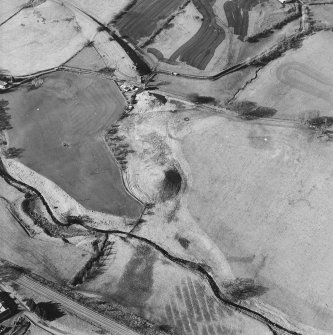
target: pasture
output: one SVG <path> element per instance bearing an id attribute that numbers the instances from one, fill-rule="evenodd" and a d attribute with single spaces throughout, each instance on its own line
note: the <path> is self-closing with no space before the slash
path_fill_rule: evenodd
<path id="1" fill-rule="evenodd" d="M 193 3 L 201 14 L 203 18 L 202 24 L 199 30 L 194 36 L 171 55 L 170 60 L 174 61 L 178 59 L 190 65 L 199 69 L 204 70 L 212 58 L 217 47 L 226 37 L 225 30 L 217 22 L 215 14 L 213 10 L 211 1 L 198 0 L 194 0 Z"/>
<path id="2" fill-rule="evenodd" d="M 26 1 L 24 0 L 3 0 L 1 6 L 0 20 L 0 24 L 1 24 L 10 18 L 22 8 L 22 6 L 26 4 Z"/>
<path id="3" fill-rule="evenodd" d="M 217 116 L 190 118 L 186 123 L 180 113 L 177 124 L 182 141 L 182 151 L 189 168 L 189 179 L 188 191 L 185 197 L 189 213 L 201 228 L 221 250 L 226 257 L 235 276 L 241 278 L 251 278 L 269 290 L 258 299 L 287 314 L 290 319 L 326 331 L 332 330 L 333 324 L 333 293 L 332 286 L 333 276 L 331 262 L 333 254 L 332 244 L 333 229 L 330 218 L 333 214 L 331 203 L 333 188 L 331 162 L 333 158 L 332 143 L 319 141 L 307 130 L 287 125 L 277 120 L 271 121 L 233 121 Z"/>
<path id="4" fill-rule="evenodd" d="M 201 96 L 210 97 L 216 100 L 216 104 L 222 104 L 233 96 L 237 91 L 242 86 L 255 75 L 256 67 L 249 67 L 231 74 L 225 77 L 223 77 L 215 81 L 207 80 L 196 80 L 185 78 L 178 76 L 173 76 L 173 77 L 161 74 L 157 75 L 151 85 L 155 86 L 163 92 L 167 92 L 171 95 L 179 96 L 188 100 L 191 94 L 197 94 Z"/>
<path id="5" fill-rule="evenodd" d="M 182 12 L 178 13 L 175 17 L 170 23 L 169 27 L 162 30 L 147 47 L 148 53 L 150 49 L 156 49 L 162 53 L 163 57 L 169 59 L 172 54 L 196 34 L 200 28 L 202 23 L 202 16 L 191 1 L 184 9 Z"/>
<path id="6" fill-rule="evenodd" d="M 0 257 L 27 269 L 48 279 L 54 281 L 69 281 L 83 265 L 87 262 L 90 257 L 90 253 L 71 245 L 65 244 L 61 239 L 51 239 L 45 240 L 30 238 L 21 226 L 14 218 L 9 211 L 9 204 L 6 198 L 7 193 L 5 188 L 0 188 Z"/>
<path id="7" fill-rule="evenodd" d="M 10 146 L 25 149 L 19 161 L 40 174 L 50 179 L 76 200 L 88 209 L 124 216 L 135 217 L 139 215 L 142 207 L 124 189 L 119 169 L 103 140 L 103 132 L 117 120 L 125 106 L 125 101 L 114 82 L 91 75 L 81 75 L 65 72 L 59 72 L 43 77 L 44 83 L 40 88 L 33 90 L 23 87 L 4 95 L 9 102 L 12 129 L 8 131 Z"/>
<path id="8" fill-rule="evenodd" d="M 0 27 L 1 42 L 0 57 L 0 68 L 7 70 L 14 75 L 25 75 L 57 66 L 69 59 L 74 54 L 82 48 L 86 40 L 81 31 L 81 29 L 76 20 L 73 12 L 67 8 L 55 2 L 48 1 L 43 3 L 35 8 L 26 8 Z"/>
<path id="9" fill-rule="evenodd" d="M 174 13 L 184 2 L 184 0 L 171 0 L 167 1 L 161 0 L 139 0 L 134 2 L 134 5 L 127 11 L 117 19 L 116 19 L 114 23 L 121 35 L 132 41 L 136 44 L 152 35 L 153 32 L 161 26 L 170 15 Z"/>
<path id="10" fill-rule="evenodd" d="M 91 15 L 96 18 L 101 22 L 105 24 L 111 21 L 114 17 L 120 13 L 130 4 L 132 0 L 101 0 L 97 1 L 91 0 L 71 0 L 70 3 L 73 4 Z"/>
<path id="11" fill-rule="evenodd" d="M 322 6 L 312 6 L 310 12 L 316 25 L 322 26 L 332 27 L 333 4 L 333 3 Z"/>
<path id="12" fill-rule="evenodd" d="M 333 58 L 333 33 L 328 31 L 323 31 L 310 36 L 303 41 L 302 47 L 297 49 L 288 51 L 285 55 L 271 62 L 259 71 L 257 79 L 248 85 L 235 97 L 239 100 L 249 100 L 264 106 L 272 107 L 278 110 L 278 117 L 298 120 L 302 119 L 312 112 L 317 112 L 322 116 L 333 116 L 332 110 L 333 100 L 333 96 L 332 92 L 333 82 L 332 77 L 328 74 L 333 72 L 332 56 Z"/>
<path id="13" fill-rule="evenodd" d="M 172 326 L 179 334 L 192 335 L 220 334 L 238 332 L 248 335 L 270 335 L 269 329 L 259 322 L 232 309 L 221 304 L 215 297 L 209 285 L 198 275 L 189 271 L 182 267 L 175 264 L 146 244 L 133 240 L 124 241 L 118 237 L 109 237 L 114 243 L 113 249 L 117 251 L 111 254 L 98 271 L 89 278 L 86 283 L 79 287 L 78 290 L 87 294 L 96 294 L 104 301 L 115 301 L 127 308 L 132 312 L 141 316 L 165 329 Z"/>
<path id="14" fill-rule="evenodd" d="M 332 257 L 332 226 L 329 221 L 332 214 L 332 171 L 329 167 L 332 156 L 331 143 L 318 139 L 312 130 L 275 117 L 276 110 L 257 106 L 255 110 L 236 117 L 222 110 L 215 114 L 212 110 L 184 104 L 182 112 L 172 101 L 162 102 L 145 93 L 137 95 L 138 102 L 131 118 L 125 119 L 119 133 L 126 135 L 134 152 L 128 161 L 127 176 L 132 191 L 146 201 L 156 203 L 150 213 L 143 216 L 144 222 L 135 228 L 135 233 L 158 244 L 173 255 L 196 262 L 209 271 L 223 291 L 228 293 L 230 283 L 253 283 L 258 289 L 253 291 L 255 298 L 242 303 L 277 323 L 283 318 L 290 329 L 298 329 L 300 333 L 318 334 L 317 329 L 326 331 L 332 327 L 332 274 L 329 264 Z M 156 254 L 149 251 L 142 255 L 122 250 L 125 259 L 123 266 L 115 260 L 112 274 L 107 270 L 93 279 L 94 283 L 90 288 L 104 297 L 103 292 L 109 288 L 108 280 L 115 284 L 120 281 L 118 272 L 127 273 L 120 287 L 112 286 L 111 295 L 128 306 L 135 305 L 136 310 L 146 313 L 140 306 L 146 306 L 154 295 L 149 283 L 157 283 L 155 276 L 144 277 L 155 271 Z M 176 167 L 182 178 L 182 186 L 177 196 L 166 200 L 159 197 L 164 181 L 164 173 L 169 166 Z M 134 272 L 136 280 L 131 285 L 137 289 L 127 287 Z M 239 298 L 237 291 L 231 299 L 236 302 Z M 176 304 L 180 309 L 181 300 L 176 300 Z M 131 292 L 129 300 L 124 292 Z M 117 257 L 112 255 L 107 262 Z M 159 292 L 168 292 L 166 287 Z M 245 290 L 245 294 L 253 292 Z"/>
<path id="15" fill-rule="evenodd" d="M 65 64 L 67 66 L 96 71 L 98 71 L 101 69 L 106 67 L 106 64 L 104 60 L 100 54 L 98 53 L 94 47 L 86 47 L 82 50 Z"/>
<path id="16" fill-rule="evenodd" d="M 301 24 L 297 18 L 300 14 L 296 5 L 288 4 L 283 8 L 277 1 L 258 0 L 250 1 L 227 1 L 223 0 L 209 1 L 195 0 L 186 6 L 184 11 L 179 13 L 170 21 L 169 25 L 158 33 L 145 50 L 150 53 L 159 61 L 159 67 L 170 71 L 195 73 L 202 71 L 206 73 L 214 74 L 247 58 L 254 56 L 275 44 L 282 38 L 298 30 Z M 250 35 L 253 39 L 251 43 L 246 40 Z"/>

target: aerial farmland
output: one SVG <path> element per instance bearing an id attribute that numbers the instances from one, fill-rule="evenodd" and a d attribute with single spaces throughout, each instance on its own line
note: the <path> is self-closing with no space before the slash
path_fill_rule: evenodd
<path id="1" fill-rule="evenodd" d="M 6 297 L 10 304 L 1 301 L 0 334 L 51 334 L 92 335 L 96 334 L 195 335 L 333 335 L 333 202 L 332 142 L 333 138 L 333 2 L 309 0 L 99 0 L 0 0 L 0 297 Z"/>

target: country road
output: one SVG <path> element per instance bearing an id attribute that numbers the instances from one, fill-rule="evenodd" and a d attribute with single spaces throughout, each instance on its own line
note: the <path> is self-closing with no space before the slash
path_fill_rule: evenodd
<path id="1" fill-rule="evenodd" d="M 15 281 L 16 283 L 39 294 L 52 301 L 60 304 L 66 310 L 94 324 L 99 326 L 108 331 L 113 335 L 135 335 L 140 334 L 106 317 L 101 315 L 86 307 L 74 301 L 59 293 L 54 291 L 39 283 L 25 276 L 23 276 L 16 280 Z"/>

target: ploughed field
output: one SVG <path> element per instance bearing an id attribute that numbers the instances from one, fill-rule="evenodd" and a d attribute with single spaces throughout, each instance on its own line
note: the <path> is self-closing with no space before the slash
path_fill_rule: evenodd
<path id="1" fill-rule="evenodd" d="M 58 72 L 43 78 L 44 82 L 40 88 L 31 91 L 25 87 L 6 94 L 4 98 L 9 101 L 12 129 L 8 131 L 10 146 L 24 149 L 23 153 L 18 159 L 24 164 L 53 181 L 85 207 L 89 209 L 133 217 L 139 215 L 142 207 L 124 189 L 119 169 L 114 159 L 104 143 L 103 132 L 117 119 L 124 109 L 125 102 L 114 82 L 91 75 L 81 75 L 64 72 Z"/>
<path id="2" fill-rule="evenodd" d="M 194 0 L 193 2 L 203 17 L 203 22 L 198 32 L 186 43 L 171 55 L 170 60 L 174 61 L 178 58 L 190 65 L 204 70 L 213 56 L 216 48 L 225 38 L 225 31 L 221 26 L 217 24 L 216 18 L 212 6 L 213 1 L 209 1 L 199 0 Z"/>
<path id="3" fill-rule="evenodd" d="M 289 5 L 285 8 L 275 3 L 277 1 L 259 0 L 194 0 L 191 2 L 198 13 L 194 16 L 186 15 L 184 11 L 178 11 L 175 16 L 163 30 L 151 40 L 151 44 L 147 51 L 155 56 L 159 61 L 173 65 L 180 65 L 184 63 L 200 70 L 215 71 L 231 65 L 240 60 L 240 56 L 243 60 L 252 55 L 246 55 L 246 49 L 252 49 L 252 45 L 246 41 L 246 37 L 256 35 L 266 31 L 265 38 L 271 34 L 278 38 L 279 34 L 271 28 L 276 25 L 284 26 L 287 22 L 295 20 L 299 15 L 296 6 Z M 172 33 L 176 36 L 178 30 L 185 30 L 187 37 L 179 46 L 179 38 L 173 38 Z M 261 48 L 256 43 L 255 54 Z M 265 41 L 269 44 L 273 37 Z M 163 46 L 159 45 L 163 39 Z M 256 42 L 260 40 L 251 38 Z"/>
<path id="4" fill-rule="evenodd" d="M 184 0 L 140 0 L 138 1 L 134 1 L 134 5 L 126 12 L 114 20 L 115 24 L 122 36 L 127 36 L 137 44 L 141 38 L 149 37 L 158 27 L 159 20 L 164 20 L 176 10 L 180 6 L 184 3 Z"/>

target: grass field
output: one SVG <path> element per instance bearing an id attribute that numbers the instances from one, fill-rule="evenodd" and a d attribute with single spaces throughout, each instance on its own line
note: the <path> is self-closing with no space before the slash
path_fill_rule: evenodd
<path id="1" fill-rule="evenodd" d="M 73 4 L 96 18 L 101 22 L 106 24 L 110 21 L 126 7 L 132 0 L 101 0 L 97 1 L 91 0 L 71 0 L 70 3 Z"/>
<path id="2" fill-rule="evenodd" d="M 64 72 L 59 72 L 43 78 L 44 82 L 43 86 L 35 90 L 30 90 L 23 88 L 5 95 L 5 99 L 9 100 L 10 112 L 12 116 L 11 122 L 13 129 L 8 132 L 10 145 L 16 147 L 25 149 L 19 160 L 32 169 L 50 179 L 87 208 L 119 215 L 136 216 L 140 213 L 141 207 L 124 189 L 118 167 L 103 141 L 103 132 L 120 116 L 126 103 L 116 85 L 111 81 L 91 75 L 81 75 Z"/>
<path id="3" fill-rule="evenodd" d="M 195 0 L 193 2 L 196 7 L 203 17 L 203 22 L 198 32 L 194 36 L 171 55 L 170 60 L 174 61 L 178 59 L 185 62 L 189 65 L 204 70 L 213 56 L 216 48 L 225 38 L 225 30 L 217 23 L 215 14 L 212 7 L 212 1 Z"/>
<path id="4" fill-rule="evenodd" d="M 202 96 L 214 98 L 217 104 L 221 103 L 222 104 L 233 96 L 237 91 L 240 88 L 255 75 L 256 67 L 249 67 L 247 68 L 236 72 L 215 81 L 207 80 L 195 80 L 174 76 L 172 77 L 161 74 L 157 75 L 151 85 L 156 87 L 164 92 L 187 98 L 194 93 Z"/>
<path id="5" fill-rule="evenodd" d="M 195 35 L 200 28 L 202 23 L 202 16 L 191 1 L 184 9 L 182 13 L 177 14 L 173 20 L 171 21 L 170 25 L 167 29 L 163 29 L 154 39 L 153 42 L 148 45 L 147 50 L 149 53 L 149 49 L 157 49 L 165 58 L 169 59 L 172 54 L 185 43 L 191 38 Z"/>
<path id="6" fill-rule="evenodd" d="M 88 252 L 70 245 L 66 245 L 62 240 L 52 239 L 45 241 L 30 238 L 17 221 L 13 217 L 9 211 L 7 201 L 2 198 L 0 198 L 0 257 L 27 269 L 48 279 L 54 281 L 66 281 L 71 279 L 76 273 L 87 261 L 91 257 Z M 7 197 L 4 189 L 0 189 L 0 197 Z"/>
<path id="7" fill-rule="evenodd" d="M 155 56 L 159 62 L 158 66 L 165 70 L 184 73 L 197 73 L 204 72 L 208 74 L 216 74 L 224 69 L 256 55 L 271 47 L 283 38 L 299 30 L 300 26 L 300 14 L 296 5 L 288 3 L 284 8 L 276 1 L 257 0 L 251 1 L 227 1 L 223 0 L 211 1 L 196 0 L 192 2 L 185 8 L 187 12 L 176 15 L 168 27 L 162 30 L 148 46 L 146 50 Z M 261 37 L 255 38 L 251 42 L 247 42 L 247 37 L 256 35 L 262 33 Z M 199 15 L 194 15 L 193 6 L 203 19 L 198 20 Z M 181 37 L 177 38 L 180 33 Z"/>
<path id="8" fill-rule="evenodd" d="M 27 3 L 26 2 L 25 0 L 3 0 L 1 4 L 0 23 L 1 24 L 7 20 L 11 17 L 22 8 L 23 5 Z"/>
<path id="9" fill-rule="evenodd" d="M 95 71 L 97 71 L 101 69 L 106 67 L 106 63 L 104 61 L 102 57 L 96 50 L 94 47 L 86 47 L 68 62 L 67 61 L 66 66 L 75 67 L 83 69 L 87 69 Z"/>
<path id="10" fill-rule="evenodd" d="M 139 43 L 141 39 L 147 38 L 154 32 L 161 22 L 168 18 L 176 9 L 184 3 L 184 0 L 172 0 L 168 1 L 160 0 L 138 0 L 126 13 L 116 20 L 115 24 L 122 36 L 127 36 L 130 40 L 136 43 Z"/>
<path id="11" fill-rule="evenodd" d="M 333 33 L 328 31 L 322 31 L 305 39 L 301 48 L 289 51 L 282 57 L 273 61 L 258 73 L 257 79 L 250 84 L 235 97 L 239 100 L 250 100 L 264 106 L 272 107 L 278 110 L 277 116 L 282 118 L 299 119 L 305 115 L 312 111 L 318 111 L 321 116 L 333 116 L 332 112 L 333 98 L 332 91 L 333 81 L 329 73 L 333 72 L 333 68 L 331 60 L 333 56 Z"/>
<path id="12" fill-rule="evenodd" d="M 144 221 L 135 228 L 135 233 L 161 246 L 171 254 L 203 265 L 212 275 L 223 292 L 228 291 L 228 283 L 238 280 L 251 280 L 262 289 L 254 297 L 243 302 L 252 309 L 276 322 L 305 334 L 317 334 L 321 330 L 327 333 L 332 327 L 333 314 L 330 261 L 332 257 L 332 226 L 329 221 L 333 213 L 330 204 L 332 196 L 332 171 L 329 167 L 332 156 L 331 143 L 318 138 L 314 131 L 289 121 L 281 121 L 273 113 L 263 120 L 248 120 L 236 117 L 222 109 L 217 113 L 199 106 L 195 108 L 189 104 L 157 100 L 145 93 L 137 96 L 138 101 L 131 117 L 124 119 L 119 131 L 125 136 L 135 152 L 129 156 L 126 174 L 130 189 L 140 198 L 155 204 L 150 213 L 143 216 Z M 163 173 L 170 166 L 176 167 L 181 176 L 181 188 L 176 197 L 166 200 L 159 198 L 164 177 Z M 125 264 L 145 262 L 145 276 L 149 273 L 147 264 L 154 263 L 153 255 L 148 253 L 140 260 L 134 252 L 126 254 Z M 143 284 L 142 305 L 146 305 L 153 299 L 154 293 Z M 131 291 L 132 303 L 141 299 L 126 284 L 130 279 L 124 280 L 122 292 Z M 138 279 L 144 265 L 133 267 L 132 272 L 128 272 L 128 279 L 135 272 Z M 100 278 L 115 283 L 120 281 L 106 272 Z M 151 282 L 145 277 L 132 285 Z M 175 306 L 181 309 L 182 300 L 176 300 Z M 117 265 L 113 274 L 119 271 L 127 272 Z M 95 289 L 104 286 L 96 280 Z M 175 286 L 184 289 L 180 280 Z M 166 287 L 159 292 L 171 292 Z M 170 298 L 164 297 L 164 301 L 171 302 Z M 113 288 L 112 295 L 119 289 Z"/>
<path id="13" fill-rule="evenodd" d="M 230 1 L 225 1 L 223 5 L 224 10 L 227 22 L 229 27 L 233 28 L 234 35 L 238 35 L 241 40 L 248 35 L 249 21 L 249 13 L 254 7 L 260 3 L 268 2 L 268 0 L 232 0 Z"/>
<path id="14" fill-rule="evenodd" d="M 333 24 L 331 19 L 333 14 L 333 3 L 323 6 L 312 6 L 310 12 L 314 21 L 315 21 L 315 24 L 319 25 L 323 25 L 328 27 L 332 27 L 332 23 Z"/>
<path id="15" fill-rule="evenodd" d="M 211 335 L 240 333 L 248 335 L 270 335 L 270 330 L 260 323 L 225 306 L 218 301 L 207 283 L 199 276 L 190 272 L 179 266 L 175 265 L 151 247 L 133 240 L 124 241 L 116 237 L 110 239 L 115 243 L 113 247 L 114 251 L 101 269 L 90 281 L 78 288 L 82 292 L 98 294 L 103 301 L 108 300 L 115 301 L 128 308 L 133 312 L 161 326 L 167 326 L 175 328 L 178 334 L 195 335 Z"/>
<path id="16" fill-rule="evenodd" d="M 72 11 L 61 5 L 51 1 L 48 1 L 34 8 L 27 8 L 23 10 L 17 15 L 0 27 L 1 42 L 0 59 L 0 67 L 11 72 L 14 75 L 23 75 L 32 73 L 57 66 L 71 57 L 76 52 L 82 48 L 86 40 L 82 34 L 79 26 Z"/>
<path id="17" fill-rule="evenodd" d="M 260 299 L 285 313 L 296 321 L 327 331 L 333 327 L 333 299 L 331 261 L 333 255 L 332 242 L 333 231 L 330 218 L 333 214 L 330 202 L 332 195 L 332 172 L 329 166 L 333 157 L 331 143 L 326 143 L 316 139 L 306 131 L 292 127 L 285 127 L 277 121 L 248 123 L 229 121 L 217 116 L 184 123 L 182 149 L 190 170 L 187 200 L 189 213 L 226 255 L 235 277 L 252 278 L 269 289 Z M 182 118 L 179 114 L 179 129 Z"/>

